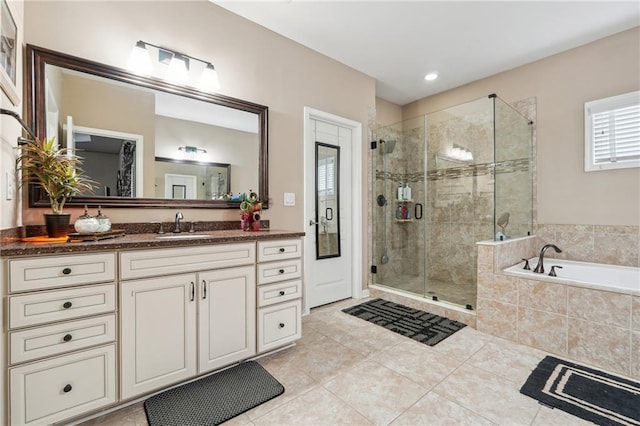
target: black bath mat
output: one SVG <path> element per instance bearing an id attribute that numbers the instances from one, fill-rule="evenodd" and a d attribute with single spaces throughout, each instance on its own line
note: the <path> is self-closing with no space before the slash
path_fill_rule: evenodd
<path id="1" fill-rule="evenodd" d="M 280 395 L 284 392 L 284 387 L 261 366 L 253 361 L 248 361 L 215 374 L 169 390 L 145 400 L 144 406 L 148 421 L 150 426 L 194 426 L 217 425 L 226 421 Z"/>
<path id="2" fill-rule="evenodd" d="M 559 409 L 599 425 L 640 425 L 640 383 L 612 375 L 593 369 L 549 356 L 547 356 L 538 365 L 527 379 L 520 392 L 535 399 L 548 406 Z"/>
<path id="3" fill-rule="evenodd" d="M 376 299 L 342 310 L 346 313 L 384 327 L 392 331 L 431 346 L 435 345 L 467 325 L 441 316 L 440 316 L 381 299 Z"/>

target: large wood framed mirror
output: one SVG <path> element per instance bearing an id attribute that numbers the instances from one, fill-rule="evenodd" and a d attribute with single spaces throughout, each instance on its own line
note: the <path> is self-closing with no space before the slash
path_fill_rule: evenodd
<path id="1" fill-rule="evenodd" d="M 193 192 L 201 195 L 188 199 L 186 191 L 169 191 L 158 186 L 165 180 L 158 177 L 166 166 L 167 160 L 175 160 L 172 173 L 202 186 L 209 184 L 210 176 L 193 174 L 193 162 L 224 164 L 228 171 L 224 187 L 229 193 L 236 194 L 253 190 L 258 192 L 264 208 L 268 208 L 268 107 L 222 95 L 203 92 L 191 87 L 176 85 L 157 78 L 137 75 L 126 70 L 27 44 L 27 91 L 26 95 L 27 119 L 39 139 L 55 136 L 61 146 L 76 149 L 79 155 L 86 159 L 83 166 L 86 174 L 100 183 L 94 194 L 79 194 L 66 205 L 99 205 L 113 207 L 129 207 L 238 208 L 239 202 L 221 196 L 219 188 Z M 44 192 L 34 186 L 29 189 L 29 207 L 45 207 L 49 204 Z M 184 171 L 175 167 L 185 165 Z"/>

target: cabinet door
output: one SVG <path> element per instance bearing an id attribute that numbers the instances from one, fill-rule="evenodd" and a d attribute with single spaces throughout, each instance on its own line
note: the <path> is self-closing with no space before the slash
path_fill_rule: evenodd
<path id="1" fill-rule="evenodd" d="M 218 368 L 249 357 L 255 354 L 256 339 L 255 334 L 255 305 L 256 301 L 255 288 L 255 270 L 253 266 L 203 272 L 199 274 L 199 292 L 198 296 L 200 301 L 199 324 L 199 373 Z"/>
<path id="2" fill-rule="evenodd" d="M 196 274 L 183 274 L 158 278 L 121 282 L 121 312 L 120 316 L 121 346 L 121 398 L 125 399 L 184 380 L 196 374 L 196 285 Z"/>

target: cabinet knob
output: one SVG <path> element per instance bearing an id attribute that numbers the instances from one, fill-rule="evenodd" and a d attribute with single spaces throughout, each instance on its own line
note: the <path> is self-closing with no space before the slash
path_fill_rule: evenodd
<path id="1" fill-rule="evenodd" d="M 62 269 L 62 273 L 65 275 L 69 275 L 72 271 L 71 268 L 67 268 L 69 267 Z"/>
<path id="2" fill-rule="evenodd" d="M 70 334 L 66 334 L 63 338 L 64 341 L 67 342 L 71 341 L 72 339 L 72 335 Z"/>
<path id="3" fill-rule="evenodd" d="M 63 304 L 63 308 L 68 309 L 72 307 L 72 303 L 69 301 L 68 301 Z"/>
<path id="4" fill-rule="evenodd" d="M 286 252 L 285 251 L 285 248 L 279 248 L 279 252 L 282 253 Z"/>
<path id="5" fill-rule="evenodd" d="M 280 291 L 279 294 L 280 296 L 284 296 L 285 295 L 285 291 Z"/>
<path id="6" fill-rule="evenodd" d="M 280 328 L 284 328 L 285 326 L 285 324 L 284 323 L 280 323 L 279 326 Z"/>
<path id="7" fill-rule="evenodd" d="M 67 393 L 71 391 L 72 390 L 72 386 L 69 384 L 67 384 L 63 389 L 64 392 Z"/>
<path id="8" fill-rule="evenodd" d="M 282 274 L 286 271 L 284 269 L 280 269 L 279 272 L 281 274 Z"/>

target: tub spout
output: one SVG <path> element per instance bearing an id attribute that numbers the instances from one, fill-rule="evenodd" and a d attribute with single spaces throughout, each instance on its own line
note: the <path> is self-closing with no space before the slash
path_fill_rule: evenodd
<path id="1" fill-rule="evenodd" d="M 538 263 L 533 272 L 538 273 L 544 273 L 544 264 L 543 266 L 544 255 L 547 249 L 550 247 L 554 249 L 556 253 L 560 253 L 563 251 L 560 249 L 555 245 L 551 244 L 548 244 L 543 246 L 541 250 L 539 255 L 539 259 Z"/>

